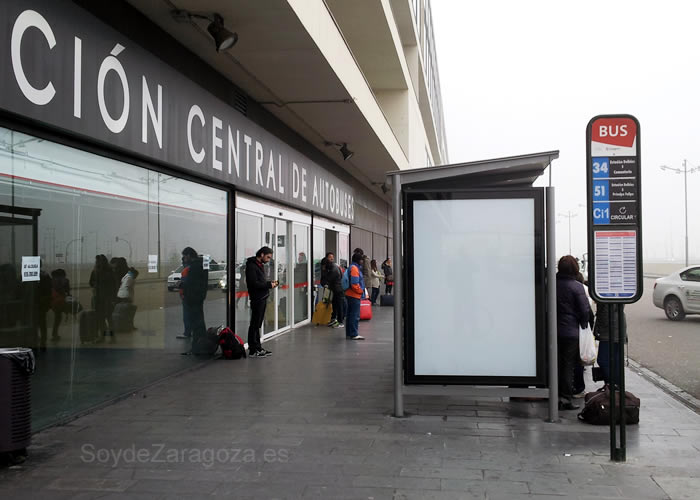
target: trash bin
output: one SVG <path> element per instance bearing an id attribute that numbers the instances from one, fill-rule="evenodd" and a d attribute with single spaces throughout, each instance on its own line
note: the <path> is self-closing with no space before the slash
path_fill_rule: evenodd
<path id="1" fill-rule="evenodd" d="M 23 454 L 30 443 L 31 437 L 31 394 L 30 375 L 35 371 L 35 361 L 33 351 L 27 348 L 0 348 L 0 453 L 16 453 Z"/>

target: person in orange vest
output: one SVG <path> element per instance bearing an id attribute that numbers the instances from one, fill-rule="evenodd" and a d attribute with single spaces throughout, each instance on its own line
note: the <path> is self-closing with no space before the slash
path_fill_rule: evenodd
<path id="1" fill-rule="evenodd" d="M 352 263 L 349 269 L 349 278 L 350 286 L 345 292 L 347 303 L 346 326 L 346 338 L 353 340 L 364 340 L 364 337 L 360 336 L 358 330 L 360 315 L 360 305 L 361 301 L 365 296 L 365 286 L 362 267 L 363 261 L 363 255 L 359 253 L 355 253 L 352 257 Z"/>

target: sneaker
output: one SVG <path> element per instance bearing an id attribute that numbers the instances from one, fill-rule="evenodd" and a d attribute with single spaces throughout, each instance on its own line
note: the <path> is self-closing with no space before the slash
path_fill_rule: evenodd
<path id="1" fill-rule="evenodd" d="M 263 348 L 261 348 L 260 353 L 263 353 L 264 356 L 271 356 L 272 354 L 272 352 Z"/>
<path id="2" fill-rule="evenodd" d="M 327 326 L 332 328 L 337 324 L 338 324 L 337 320 L 333 320 L 327 324 Z"/>
<path id="3" fill-rule="evenodd" d="M 337 325 L 333 327 L 336 328 L 345 328 L 345 325 L 342 323 L 337 323 Z"/>
<path id="4" fill-rule="evenodd" d="M 350 337 L 352 341 L 353 340 L 364 340 L 366 339 L 362 336 L 358 335 L 354 337 Z"/>
<path id="5" fill-rule="evenodd" d="M 259 351 L 252 352 L 248 354 L 248 357 L 253 358 L 263 358 L 267 356 L 267 354 L 263 353 L 265 352 L 261 350 Z"/>

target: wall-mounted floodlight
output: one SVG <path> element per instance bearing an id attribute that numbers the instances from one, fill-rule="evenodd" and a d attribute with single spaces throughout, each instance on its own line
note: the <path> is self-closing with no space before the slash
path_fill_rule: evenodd
<path id="1" fill-rule="evenodd" d="M 195 19 L 204 19 L 210 21 L 207 30 L 213 39 L 215 44 L 216 50 L 218 52 L 229 49 L 237 43 L 238 39 L 237 33 L 232 32 L 225 27 L 223 17 L 217 13 L 208 14 L 191 12 L 184 10 L 174 10 L 170 13 L 176 21 L 185 22 Z"/>
<path id="2" fill-rule="evenodd" d="M 350 158 L 354 155 L 354 152 L 350 150 L 347 146 L 347 143 L 338 143 L 326 141 L 323 142 L 327 146 L 335 146 L 339 147 L 339 150 L 342 155 L 344 160 L 348 160 Z"/>

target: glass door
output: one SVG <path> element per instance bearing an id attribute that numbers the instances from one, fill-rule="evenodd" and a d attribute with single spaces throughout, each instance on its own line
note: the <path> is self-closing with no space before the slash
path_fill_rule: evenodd
<path id="1" fill-rule="evenodd" d="M 263 222 L 263 234 L 264 238 L 263 245 L 273 249 L 273 257 L 265 266 L 265 275 L 267 280 L 273 281 L 278 279 L 276 274 L 278 256 L 276 250 L 276 228 L 275 219 L 264 215 Z M 265 317 L 263 325 L 263 333 L 270 333 L 276 331 L 276 302 L 277 290 L 272 290 L 267 300 L 267 304 L 265 312 Z"/>
<path id="2" fill-rule="evenodd" d="M 296 263 L 294 267 L 294 290 L 293 294 L 294 314 L 293 321 L 295 325 L 305 320 L 309 319 L 309 300 L 310 296 L 309 289 L 309 226 L 293 223 L 293 240 L 294 250 L 292 255 L 296 255 Z"/>
<path id="3" fill-rule="evenodd" d="M 277 263 L 276 267 L 277 277 L 279 284 L 278 288 L 275 290 L 277 295 L 277 326 L 276 330 L 281 330 L 290 326 L 290 316 L 289 312 L 291 309 L 292 295 L 290 291 L 290 283 L 291 279 L 290 272 L 293 268 L 290 262 L 289 229 L 289 222 L 277 219 L 276 222 L 276 246 L 274 255 Z"/>
<path id="4" fill-rule="evenodd" d="M 246 261 L 248 257 L 254 256 L 256 251 L 262 246 L 262 216 L 245 213 L 237 211 L 235 229 L 236 238 L 235 245 L 235 261 L 234 266 L 230 274 L 235 292 L 235 330 L 238 335 L 245 338 L 250 320 L 250 304 L 245 274 Z"/>

